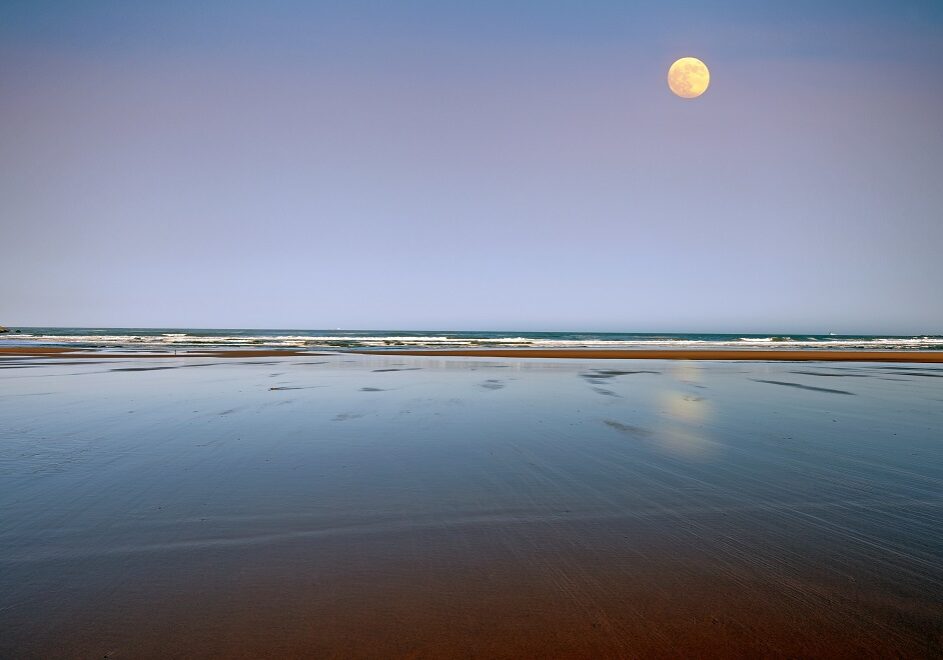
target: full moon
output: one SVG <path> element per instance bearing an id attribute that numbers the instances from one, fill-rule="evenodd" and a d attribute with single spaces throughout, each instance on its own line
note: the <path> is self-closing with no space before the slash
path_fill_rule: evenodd
<path id="1" fill-rule="evenodd" d="M 700 96 L 707 90 L 710 80 L 710 75 L 707 66 L 699 59 L 692 57 L 684 57 L 674 62 L 669 69 L 667 79 L 669 87 L 673 93 L 680 97 L 690 99 Z"/>

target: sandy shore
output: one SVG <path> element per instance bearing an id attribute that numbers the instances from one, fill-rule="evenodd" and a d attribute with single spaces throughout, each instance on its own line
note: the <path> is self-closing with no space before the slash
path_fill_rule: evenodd
<path id="1" fill-rule="evenodd" d="M 106 358 L 136 359 L 141 358 L 184 358 L 188 357 L 205 358 L 291 357 L 323 355 L 325 353 L 288 349 L 211 350 L 204 350 L 146 353 L 142 352 L 122 353 L 115 353 L 105 352 L 93 349 L 62 347 L 44 347 L 18 346 L 0 348 L 0 357 L 42 357 L 93 358 L 97 359 Z"/>
<path id="2" fill-rule="evenodd" d="M 854 362 L 943 363 L 943 351 L 903 351 L 805 350 L 690 350 L 552 349 L 476 349 L 434 350 L 417 349 L 388 351 L 358 350 L 345 352 L 368 355 L 401 356 L 515 358 L 618 359 L 646 360 L 651 359 L 731 361 L 807 361 Z M 292 349 L 205 350 L 147 353 L 111 353 L 90 349 L 62 347 L 17 346 L 0 348 L 0 356 L 92 358 L 181 358 L 192 357 L 203 358 L 292 357 L 325 355 L 329 353 Z"/>
<path id="3" fill-rule="evenodd" d="M 937 657 L 943 645 L 943 461 L 940 365 L 765 362 L 640 362 L 622 365 L 597 361 L 408 358 L 397 352 L 369 355 L 262 350 L 202 351 L 177 360 L 95 360 L 115 353 L 47 349 L 39 356 L 0 359 L 0 657 L 430 658 Z M 193 356 L 304 355 L 287 359 L 189 359 Z M 517 356 L 528 351 L 466 352 Z"/>
<path id="4" fill-rule="evenodd" d="M 452 356 L 506 358 L 559 358 L 582 359 L 661 359 L 686 360 L 790 361 L 879 362 L 943 363 L 943 352 L 886 351 L 768 350 L 610 350 L 579 349 L 463 349 L 459 350 L 397 350 L 394 355 L 429 356 Z M 391 351 L 378 351 L 360 350 L 355 353 L 379 355 L 390 355 Z"/>
<path id="5" fill-rule="evenodd" d="M 305 353 L 262 350 L 211 351 L 218 356 L 303 354 L 285 359 L 81 359 L 116 355 L 94 351 L 0 358 L 0 658 L 322 657 L 327 658 L 884 658 L 939 657 L 943 642 L 943 447 L 942 364 L 605 361 L 448 358 Z"/>

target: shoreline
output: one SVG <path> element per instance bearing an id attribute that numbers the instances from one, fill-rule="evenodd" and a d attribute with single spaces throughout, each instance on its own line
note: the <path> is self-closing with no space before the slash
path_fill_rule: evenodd
<path id="1" fill-rule="evenodd" d="M 0 348 L 0 358 L 7 357 L 50 357 L 84 359 L 117 358 L 125 359 L 138 358 L 211 358 L 285 357 L 323 356 L 331 353 L 316 352 L 294 349 L 264 349 L 202 350 L 152 353 L 110 353 L 91 348 L 43 347 L 18 346 Z"/>
<path id="2" fill-rule="evenodd" d="M 799 361 L 943 363 L 943 351 L 866 351 L 844 350 L 775 350 L 752 349 L 748 350 L 680 349 L 521 349 L 470 349 L 466 350 L 412 350 L 380 351 L 361 350 L 349 351 L 355 354 L 466 357 L 513 358 L 621 359 L 650 360 L 656 359 L 679 360 L 737 361 Z"/>
<path id="3" fill-rule="evenodd" d="M 388 356 L 511 358 L 594 359 L 746 361 L 798 361 L 943 363 L 943 351 L 902 351 L 896 350 L 876 351 L 840 350 L 775 350 L 753 349 L 742 350 L 702 349 L 436 349 L 375 350 L 311 351 L 300 349 L 217 349 L 152 353 L 108 353 L 96 349 L 41 346 L 17 346 L 13 347 L 0 347 L 0 357 L 52 357 L 81 359 L 90 358 L 114 358 L 118 359 L 149 358 L 237 358 L 300 357 L 345 354 Z"/>

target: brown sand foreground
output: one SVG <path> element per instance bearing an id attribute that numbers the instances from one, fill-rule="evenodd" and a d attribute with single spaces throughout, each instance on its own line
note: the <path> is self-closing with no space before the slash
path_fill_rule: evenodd
<path id="1" fill-rule="evenodd" d="M 516 358 L 617 359 L 648 359 L 738 361 L 797 361 L 943 363 L 943 351 L 761 350 L 691 350 L 549 349 L 478 349 L 432 350 L 416 349 L 390 351 L 356 350 L 347 352 L 366 355 L 401 356 Z M 0 348 L 0 356 L 92 358 L 174 358 L 197 357 L 201 358 L 292 357 L 322 355 L 326 353 L 294 349 L 205 350 L 151 353 L 108 353 L 84 348 L 16 346 Z"/>
<path id="2" fill-rule="evenodd" d="M 721 362 L 441 359 L 343 353 L 283 359 L 96 360 L 95 350 L 0 360 L 0 658 L 666 658 L 942 658 L 943 642 L 943 366 L 869 363 Z M 261 355 L 265 349 L 215 353 Z"/>

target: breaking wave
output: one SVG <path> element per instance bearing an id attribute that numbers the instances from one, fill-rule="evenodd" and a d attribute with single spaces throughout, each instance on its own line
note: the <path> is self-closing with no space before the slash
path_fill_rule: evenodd
<path id="1" fill-rule="evenodd" d="M 762 349 L 775 345 L 777 349 L 943 350 L 943 336 L 795 335 L 767 335 L 592 333 L 442 331 L 354 331 L 242 330 L 95 328 L 20 328 L 0 336 L 0 345 L 65 345 L 83 347 L 133 349 L 137 348 L 266 347 L 305 348 L 331 350 L 363 348 L 377 349 L 418 348 L 589 348 L 602 349 L 715 348 Z"/>

